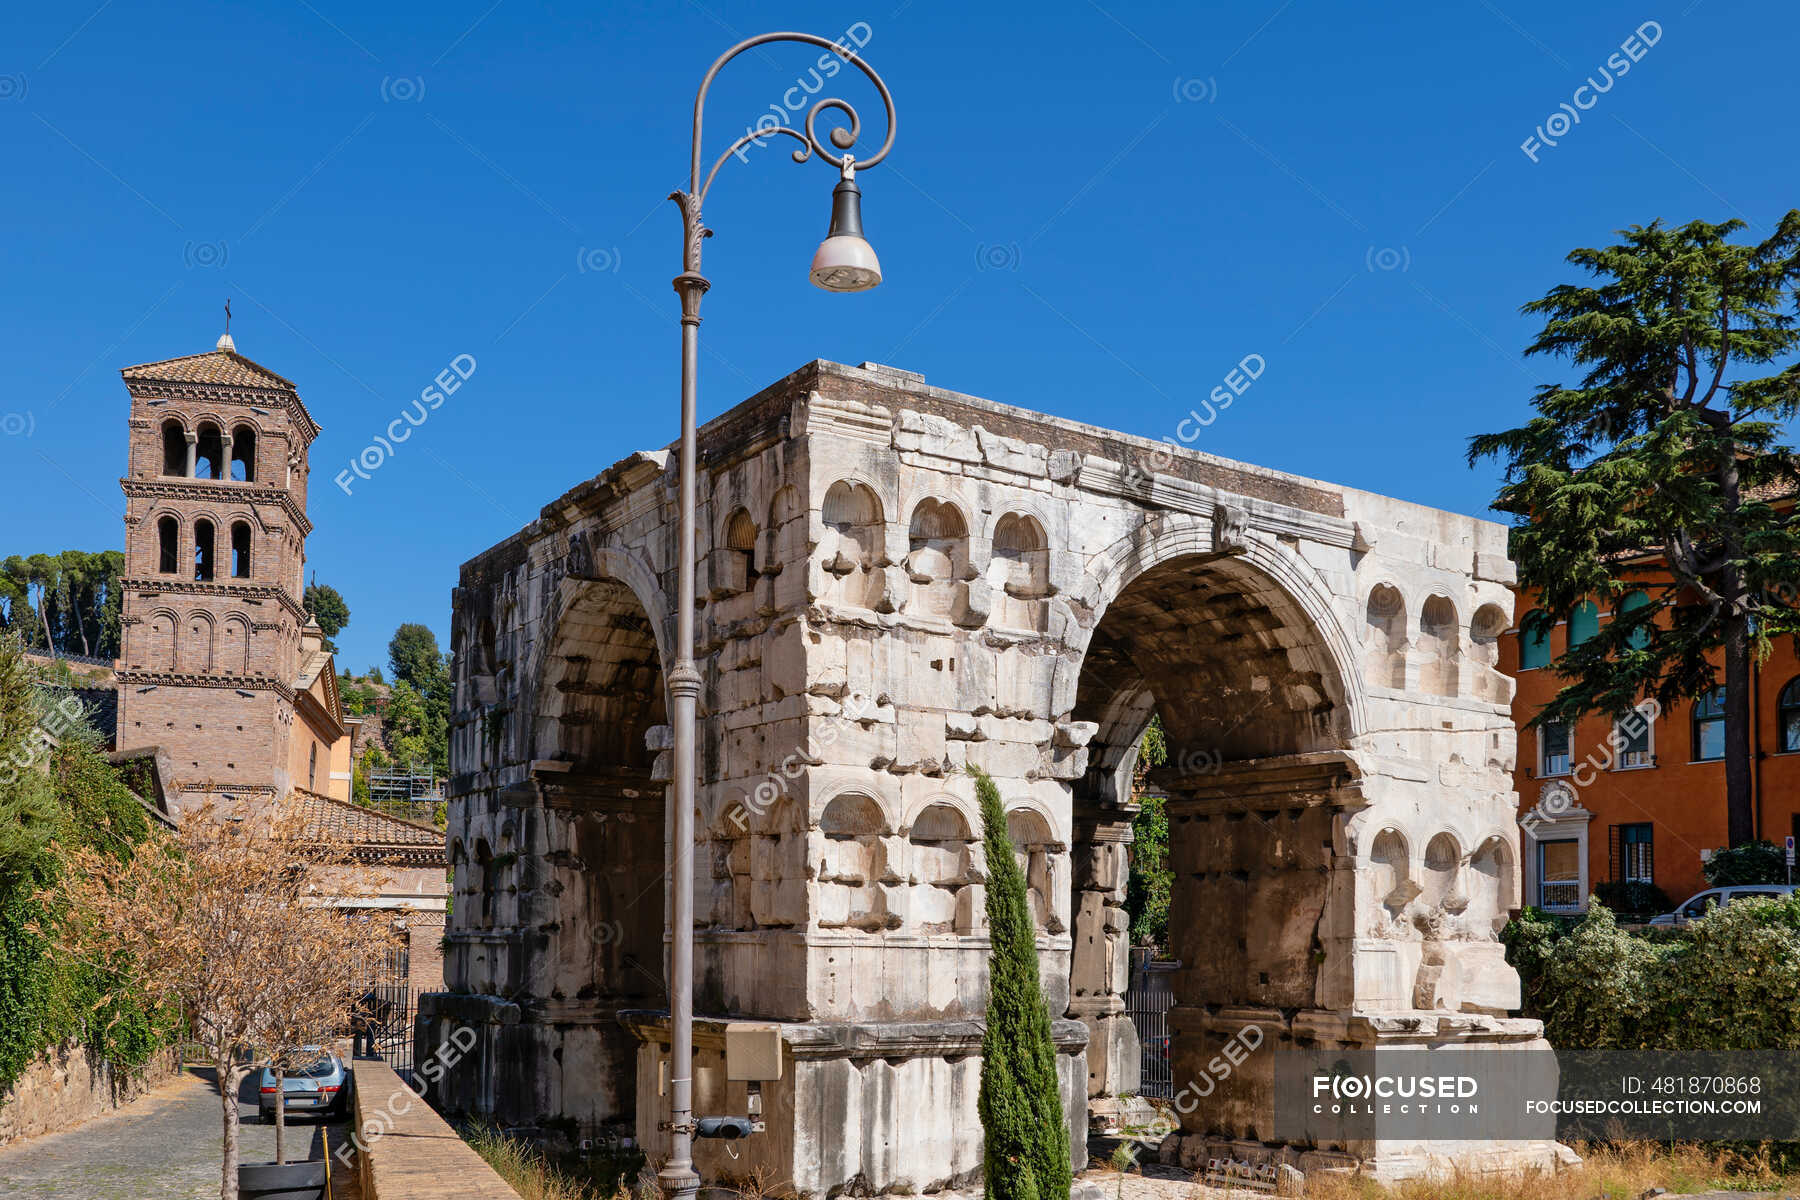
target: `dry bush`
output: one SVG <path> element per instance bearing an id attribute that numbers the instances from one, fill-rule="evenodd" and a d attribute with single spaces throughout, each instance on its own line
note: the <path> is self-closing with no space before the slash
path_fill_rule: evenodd
<path id="1" fill-rule="evenodd" d="M 224 814 L 208 806 L 186 816 L 172 834 L 156 833 L 124 860 L 86 847 L 71 848 L 55 894 L 42 897 L 57 914 L 54 927 L 45 931 L 58 950 L 135 981 L 147 995 L 181 1005 L 217 1073 L 223 1120 L 222 1200 L 237 1200 L 238 1088 L 244 1076 L 264 1065 L 299 1065 L 302 1045 L 328 1042 L 349 1024 L 365 968 L 396 943 L 389 914 L 364 918 L 338 906 L 371 895 L 377 883 L 352 859 L 349 848 L 308 839 L 296 812 Z"/>
<path id="2" fill-rule="evenodd" d="M 1716 1189 L 1765 1190 L 1797 1182 L 1776 1171 L 1765 1157 L 1689 1144 L 1668 1147 L 1653 1143 L 1623 1143 L 1603 1146 L 1576 1144 L 1585 1162 L 1579 1168 L 1550 1174 L 1474 1175 L 1460 1173 L 1431 1181 L 1412 1181 L 1387 1188 L 1368 1180 L 1322 1175 L 1309 1177 L 1305 1196 L 1325 1200 L 1633 1200 L 1656 1186 L 1678 1193 L 1690 1193 Z"/>

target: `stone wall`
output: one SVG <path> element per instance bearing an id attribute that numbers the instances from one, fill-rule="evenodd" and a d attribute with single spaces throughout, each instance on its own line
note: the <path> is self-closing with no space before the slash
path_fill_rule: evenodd
<path id="1" fill-rule="evenodd" d="M 974 1085 L 986 986 L 985 877 L 971 765 L 995 776 L 1035 911 L 1043 991 L 1058 1021 L 1059 1068 L 1078 1162 L 1086 1098 L 1133 1090 L 1140 1050 L 1123 1006 L 1128 951 L 1123 907 L 1136 746 L 1152 712 L 1162 715 L 1172 760 L 1155 778 L 1169 797 L 1173 935 L 1182 959 L 1172 1023 L 1177 1075 L 1199 1073 L 1219 1040 L 1250 1024 L 1270 1027 L 1269 1043 L 1373 1044 L 1425 1026 L 1462 1041 L 1533 1041 L 1537 1023 L 1505 1018 L 1518 993 L 1494 935 L 1518 892 L 1510 684 L 1481 652 L 1484 633 L 1511 617 L 1503 527 L 950 393 L 901 371 L 815 362 L 703 428 L 696 654 L 703 677 L 694 870 L 697 1013 L 778 1023 L 793 1068 L 751 1154 L 803 1193 L 960 1188 L 980 1164 Z M 421 1002 L 421 1055 L 466 1020 L 486 1039 L 443 1095 L 505 1123 L 572 1121 L 581 1137 L 629 1132 L 653 1148 L 665 1110 L 664 865 L 671 742 L 663 684 L 674 626 L 676 493 L 667 452 L 636 454 L 549 504 L 534 524 L 464 566 L 455 599 L 450 836 L 458 886 L 442 995 Z M 1260 1065 L 1182 1118 L 1191 1136 L 1269 1137 L 1272 1100 Z M 715 1107 L 736 1097 L 702 1050 L 695 1095 Z M 1357 1155 L 1395 1161 L 1413 1150 L 1375 1145 Z"/>
<path id="2" fill-rule="evenodd" d="M 363 1200 L 518 1200 L 518 1194 L 421 1098 L 411 1091 L 393 1070 L 380 1060 L 358 1059 L 352 1063 L 355 1080 L 356 1156 Z"/>
<path id="3" fill-rule="evenodd" d="M 0 1096 L 0 1145 L 66 1129 L 133 1102 L 179 1073 L 180 1064 L 173 1050 L 160 1053 L 140 1072 L 118 1077 L 107 1064 L 94 1062 L 86 1050 L 73 1042 L 48 1052 L 27 1068 L 11 1089 Z"/>

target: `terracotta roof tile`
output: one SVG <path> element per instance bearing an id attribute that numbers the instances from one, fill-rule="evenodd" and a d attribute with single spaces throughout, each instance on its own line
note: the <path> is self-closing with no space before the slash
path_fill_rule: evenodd
<path id="1" fill-rule="evenodd" d="M 127 380 L 144 380 L 294 390 L 294 383 L 234 352 L 216 350 L 209 352 L 125 367 L 120 373 Z"/>
<path id="2" fill-rule="evenodd" d="M 296 788 L 295 795 L 301 798 L 306 837 L 311 840 L 343 842 L 359 846 L 392 847 L 429 847 L 442 851 L 445 846 L 445 834 L 435 828 L 388 815 L 350 803 Z"/>

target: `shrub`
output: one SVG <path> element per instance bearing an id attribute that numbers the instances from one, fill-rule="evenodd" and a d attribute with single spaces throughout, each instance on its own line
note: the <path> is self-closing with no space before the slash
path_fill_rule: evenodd
<path id="1" fill-rule="evenodd" d="M 1619 929 L 1609 909 L 1596 901 L 1585 918 L 1571 927 L 1528 908 L 1502 932 L 1510 962 L 1520 971 L 1525 1014 L 1543 1019 L 1548 1040 L 1561 1049 L 1650 1049 L 1669 1050 L 1800 1049 L 1800 896 L 1775 900 L 1739 900 L 1679 929 L 1653 928 L 1631 934 Z"/>
<path id="2" fill-rule="evenodd" d="M 1651 978 L 1670 948 L 1653 945 L 1619 929 L 1611 911 L 1601 904 L 1591 904 L 1587 916 L 1554 946 L 1546 962 L 1539 994 L 1548 1037 L 1555 1046 L 1574 1048 L 1637 1048 L 1644 1045 L 1644 1025 L 1650 1014 Z"/>
<path id="3" fill-rule="evenodd" d="M 1716 886 L 1786 882 L 1785 850 L 1765 840 L 1714 852 L 1702 869 L 1709 885 Z"/>
<path id="4" fill-rule="evenodd" d="M 1072 1181 L 1069 1135 L 1061 1103 L 1049 1012 L 1041 993 L 1035 926 L 1024 877 L 1016 861 L 998 788 L 986 772 L 974 768 L 983 822 L 988 879 L 985 900 L 990 936 L 989 987 L 978 1105 L 984 1136 L 985 1195 L 991 1200 L 1051 1200 L 1069 1195 Z"/>

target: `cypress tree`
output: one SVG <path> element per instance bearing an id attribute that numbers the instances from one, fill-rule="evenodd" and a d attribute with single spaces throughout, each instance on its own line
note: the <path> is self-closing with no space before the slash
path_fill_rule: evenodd
<path id="1" fill-rule="evenodd" d="M 985 1194 L 988 1200 L 1057 1200 L 1070 1194 L 1072 1179 L 1069 1136 L 1060 1097 L 1050 1016 L 1041 992 L 1033 916 L 1025 880 L 1015 858 L 999 790 L 986 772 L 974 767 L 983 824 L 987 869 L 986 912 L 990 935 L 989 987 L 978 1107 L 985 1138 Z"/>

